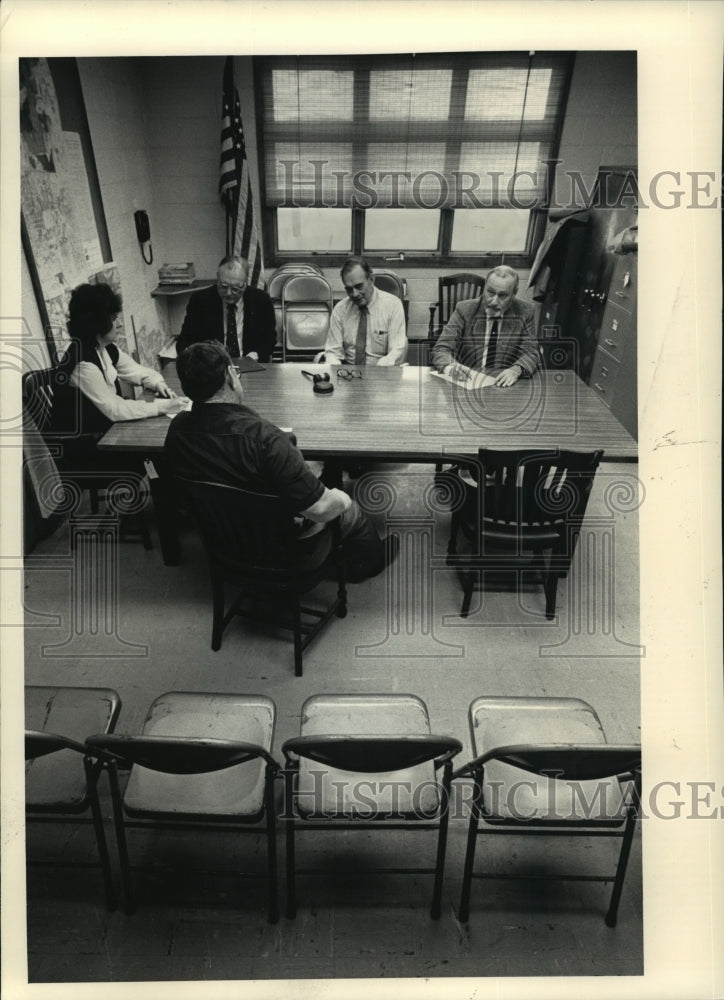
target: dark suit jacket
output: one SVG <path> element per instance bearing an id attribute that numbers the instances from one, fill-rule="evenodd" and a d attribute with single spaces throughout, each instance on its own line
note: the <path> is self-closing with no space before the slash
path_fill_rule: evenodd
<path id="1" fill-rule="evenodd" d="M 177 340 L 176 347 L 178 353 L 194 343 L 209 340 L 224 341 L 223 311 L 224 305 L 215 286 L 195 292 L 190 297 L 181 331 Z M 257 352 L 260 362 L 269 361 L 276 342 L 276 320 L 272 301 L 266 293 L 258 289 L 247 287 L 243 293 L 244 317 L 241 345 L 242 353 Z"/>
<path id="2" fill-rule="evenodd" d="M 431 364 L 441 372 L 447 364 L 456 361 L 474 368 L 479 368 L 483 353 L 486 321 L 486 315 L 481 298 L 458 303 L 450 319 L 433 347 Z M 486 366 L 486 370 L 500 371 L 514 364 L 520 365 L 524 375 L 532 375 L 541 364 L 541 356 L 535 334 L 533 306 L 514 297 L 502 318 L 499 330 L 495 358 Z"/>

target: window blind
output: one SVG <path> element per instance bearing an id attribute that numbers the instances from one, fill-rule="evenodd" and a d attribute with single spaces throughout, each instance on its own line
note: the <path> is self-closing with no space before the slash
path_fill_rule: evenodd
<path id="1" fill-rule="evenodd" d="M 371 208 L 394 207 L 459 208 L 504 207 L 536 207 L 546 200 L 550 160 L 555 157 L 571 56 L 566 53 L 456 53 L 388 56 L 277 57 L 258 60 L 261 91 L 266 206 Z"/>

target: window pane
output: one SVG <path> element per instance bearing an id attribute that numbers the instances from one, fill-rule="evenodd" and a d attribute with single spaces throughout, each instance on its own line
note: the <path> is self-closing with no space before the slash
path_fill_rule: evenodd
<path id="1" fill-rule="evenodd" d="M 533 142 L 509 143 L 499 142 L 471 143 L 463 142 L 460 147 L 459 170 L 473 176 L 466 182 L 481 203 L 498 206 L 518 199 L 520 207 L 527 207 L 543 196 L 546 189 L 547 169 L 542 157 L 541 144 Z"/>
<path id="2" fill-rule="evenodd" d="M 433 250 L 437 249 L 440 218 L 440 211 L 429 209 L 374 209 L 365 211 L 365 232 L 364 247 L 365 251 L 378 250 Z"/>
<path id="3" fill-rule="evenodd" d="M 344 143 L 329 144 L 325 147 L 319 144 L 277 142 L 268 146 L 265 164 L 267 184 L 271 184 L 279 193 L 281 202 L 288 207 L 311 205 L 337 207 L 347 198 L 351 182 L 352 166 L 352 146 Z"/>
<path id="4" fill-rule="evenodd" d="M 469 74 L 465 108 L 465 119 L 498 120 L 520 120 L 540 121 L 545 118 L 552 75 L 551 69 L 532 69 L 529 74 L 527 69 L 501 69 L 489 69 L 471 70 Z"/>
<path id="5" fill-rule="evenodd" d="M 275 121 L 300 121 L 306 118 L 351 120 L 353 109 L 353 71 L 305 70 L 284 70 L 272 71 L 273 117 Z"/>
<path id="6" fill-rule="evenodd" d="M 446 120 L 449 112 L 452 70 L 375 70 L 370 74 L 369 120 L 400 120 L 413 119 Z"/>
<path id="7" fill-rule="evenodd" d="M 525 251 L 530 214 L 529 210 L 511 209 L 480 209 L 456 210 L 454 214 L 451 252 L 521 252 Z"/>
<path id="8" fill-rule="evenodd" d="M 278 249 L 282 251 L 308 252 L 312 251 L 325 252 L 340 251 L 347 252 L 351 251 L 351 211 L 346 209 L 288 208 L 278 208 L 277 215 Z"/>

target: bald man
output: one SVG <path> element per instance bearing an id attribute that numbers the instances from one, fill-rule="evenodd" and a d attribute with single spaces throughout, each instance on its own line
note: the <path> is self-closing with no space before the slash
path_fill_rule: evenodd
<path id="1" fill-rule="evenodd" d="M 476 372 L 484 371 L 495 377 L 495 385 L 505 388 L 513 385 L 519 378 L 532 376 L 541 365 L 541 356 L 535 335 L 533 307 L 516 297 L 519 279 L 517 273 L 510 267 L 502 265 L 490 271 L 481 297 L 459 302 L 432 350 L 431 363 L 433 368 L 458 380 L 466 380 Z"/>

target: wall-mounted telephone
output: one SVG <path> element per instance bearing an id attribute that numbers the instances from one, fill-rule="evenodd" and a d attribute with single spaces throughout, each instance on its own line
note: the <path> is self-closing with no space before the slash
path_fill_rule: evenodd
<path id="1" fill-rule="evenodd" d="M 150 265 L 153 260 L 153 253 L 152 248 L 149 244 L 149 251 L 150 257 L 146 259 L 144 244 L 148 242 L 150 245 L 150 226 L 147 213 L 143 210 L 134 211 L 134 219 L 138 241 L 141 246 L 141 251 L 144 261 Z"/>

